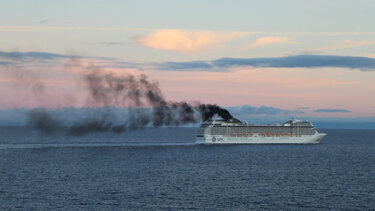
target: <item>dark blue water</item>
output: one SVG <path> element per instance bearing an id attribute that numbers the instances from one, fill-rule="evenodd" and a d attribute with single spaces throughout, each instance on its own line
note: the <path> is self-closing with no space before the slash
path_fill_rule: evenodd
<path id="1" fill-rule="evenodd" d="M 365 210 L 375 209 L 375 130 L 324 130 L 328 134 L 319 145 L 252 145 L 202 146 L 193 144 L 195 128 L 151 129 L 123 135 L 97 134 L 84 137 L 42 136 L 28 128 L 10 127 L 2 127 L 0 131 L 0 210 L 49 210 L 53 209 L 68 210 L 162 210 L 196 209 L 215 210 L 247 210 L 251 209 L 318 210 L 336 209 Z"/>

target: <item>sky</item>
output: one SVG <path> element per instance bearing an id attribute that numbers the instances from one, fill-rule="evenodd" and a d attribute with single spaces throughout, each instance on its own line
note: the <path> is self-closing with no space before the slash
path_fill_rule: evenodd
<path id="1" fill-rule="evenodd" d="M 36 0 L 1 0 L 0 6 L 0 109 L 44 107 L 54 108 L 84 105 L 85 94 L 80 88 L 79 75 L 94 65 L 117 74 L 146 74 L 152 80 L 158 81 L 166 99 L 174 101 L 197 101 L 230 107 L 241 116 L 248 112 L 256 116 L 293 116 L 317 118 L 340 118 L 353 119 L 375 117 L 375 34 L 375 2 L 371 0 L 318 0 L 312 1 L 302 0 L 230 1 L 216 0 L 197 1 L 193 0 L 125 1 L 84 0 L 80 1 Z M 35 94 L 37 85 L 42 83 L 45 90 L 42 94 Z"/>

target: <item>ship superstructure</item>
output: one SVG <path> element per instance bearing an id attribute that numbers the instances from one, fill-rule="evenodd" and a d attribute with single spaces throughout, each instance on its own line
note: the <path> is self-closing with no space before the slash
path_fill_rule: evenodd
<path id="1" fill-rule="evenodd" d="M 247 124 L 235 119 L 230 119 L 229 121 L 219 120 L 215 120 L 207 122 L 203 122 L 197 131 L 196 137 L 197 143 L 206 144 L 282 144 L 280 143 L 298 144 L 319 143 L 320 141 L 326 134 L 318 132 L 311 122 L 307 121 L 301 121 L 294 118 L 294 119 L 283 123 L 270 125 Z"/>

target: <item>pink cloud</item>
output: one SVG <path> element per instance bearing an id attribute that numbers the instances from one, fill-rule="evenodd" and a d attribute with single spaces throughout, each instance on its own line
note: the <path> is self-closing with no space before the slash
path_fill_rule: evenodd
<path id="1" fill-rule="evenodd" d="M 270 37 L 262 37 L 255 40 L 256 41 L 248 45 L 244 46 L 238 50 L 245 50 L 251 48 L 252 48 L 269 45 L 274 44 L 281 44 L 290 43 L 291 41 L 286 37 L 268 36 Z"/>
<path id="2" fill-rule="evenodd" d="M 244 32 L 223 32 L 223 33 L 207 31 L 193 31 L 195 32 L 170 29 L 166 30 L 158 30 L 146 36 L 140 37 L 135 38 L 136 43 L 140 45 L 154 49 L 161 50 L 165 50 L 187 54 L 198 53 L 208 49 L 217 47 L 218 45 L 222 43 L 230 40 L 248 35 L 250 33 Z"/>

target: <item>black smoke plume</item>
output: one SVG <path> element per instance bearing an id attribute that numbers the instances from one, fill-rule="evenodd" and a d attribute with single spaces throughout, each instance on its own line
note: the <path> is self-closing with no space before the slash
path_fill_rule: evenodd
<path id="1" fill-rule="evenodd" d="M 30 111 L 28 118 L 28 123 L 34 127 L 47 134 L 51 134 L 57 131 L 63 131 L 71 135 L 83 135 L 94 132 L 109 132 L 120 133 L 125 131 L 142 129 L 148 126 L 160 127 L 161 126 L 175 126 L 198 122 L 199 121 L 209 121 L 217 115 L 226 121 L 233 119 L 232 115 L 225 109 L 213 104 L 202 104 L 198 102 L 191 103 L 185 102 L 174 102 L 166 101 L 161 91 L 157 82 L 149 81 L 146 75 L 135 76 L 131 74 L 123 76 L 108 73 L 104 74 L 102 70 L 96 67 L 89 67 L 90 73 L 84 77 L 89 93 L 87 106 L 92 107 L 106 107 L 109 109 L 101 110 L 94 114 L 70 125 L 64 125 L 61 120 L 49 114 L 48 111 L 41 109 Z M 113 109 L 117 107 L 124 107 L 128 108 L 128 115 L 120 117 L 120 121 L 113 121 L 117 118 Z"/>
<path id="2" fill-rule="evenodd" d="M 50 115 L 45 109 L 39 109 L 41 108 L 32 110 L 28 113 L 28 117 L 27 122 L 28 124 L 49 135 L 55 132 L 61 128 L 61 126 L 58 120 Z"/>

